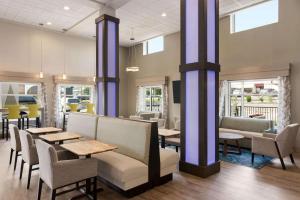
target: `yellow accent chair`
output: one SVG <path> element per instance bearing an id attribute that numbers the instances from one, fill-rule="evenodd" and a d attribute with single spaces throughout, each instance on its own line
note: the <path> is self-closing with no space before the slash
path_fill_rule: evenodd
<path id="1" fill-rule="evenodd" d="M 69 103 L 70 111 L 71 112 L 78 112 L 78 104 L 76 103 L 71 103 L 70 105 Z"/>
<path id="2" fill-rule="evenodd" d="M 94 110 L 94 104 L 92 103 L 88 103 L 87 106 L 87 113 L 94 114 L 95 113 Z"/>
<path id="3" fill-rule="evenodd" d="M 22 125 L 21 122 L 22 116 L 21 118 L 20 111 L 20 105 L 16 104 L 17 105 L 6 105 L 5 108 L 7 108 L 8 111 L 7 114 L 2 116 L 2 128 L 3 138 L 5 133 L 6 135 L 6 140 L 8 140 L 9 124 L 9 122 L 13 120 L 17 120 L 18 122 L 18 128 L 20 129 Z"/>
<path id="4" fill-rule="evenodd" d="M 40 106 L 37 104 L 28 104 L 27 106 L 28 110 L 28 114 L 26 115 L 27 121 L 27 127 L 28 129 L 30 125 L 29 123 L 30 119 L 35 119 L 36 123 L 35 122 L 35 127 L 41 127 L 40 122 L 40 115 L 39 110 Z"/>

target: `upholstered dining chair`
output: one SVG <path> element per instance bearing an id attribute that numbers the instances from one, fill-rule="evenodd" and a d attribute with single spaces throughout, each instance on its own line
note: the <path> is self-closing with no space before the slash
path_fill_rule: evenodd
<path id="1" fill-rule="evenodd" d="M 29 123 L 30 119 L 35 119 L 35 127 L 40 127 L 40 121 L 39 106 L 38 104 L 31 104 L 27 105 L 29 113 L 28 111 L 28 114 L 24 117 L 27 118 L 27 127 L 28 129 L 30 125 Z M 24 127 L 24 124 L 23 125 Z"/>
<path id="2" fill-rule="evenodd" d="M 299 124 L 293 124 L 289 125 L 280 132 L 281 133 L 275 134 L 264 133 L 262 137 L 253 137 L 252 140 L 252 163 L 254 162 L 254 158 L 255 154 L 264 155 L 279 158 L 283 169 L 285 170 L 286 168 L 283 159 L 284 157 L 289 156 L 291 160 L 292 163 L 294 163 L 293 152 L 294 154 L 295 147 L 295 143 L 297 135 L 299 128 Z"/>
<path id="3" fill-rule="evenodd" d="M 36 146 L 35 147 L 34 141 L 32 137 L 28 132 L 21 130 L 20 131 L 20 137 L 22 152 L 22 159 L 20 173 L 20 180 L 22 177 L 24 163 L 27 163 L 29 166 L 28 179 L 27 184 L 27 188 L 28 190 L 30 186 L 31 176 L 32 171 L 39 169 L 37 168 L 33 168 L 34 165 L 38 165 L 39 163 Z"/>
<path id="4" fill-rule="evenodd" d="M 67 186 L 87 180 L 93 179 L 93 199 L 97 199 L 97 195 L 96 191 L 97 185 L 97 162 L 94 158 L 86 159 L 79 159 L 71 160 L 59 161 L 58 156 L 53 146 L 41 140 L 36 140 L 37 150 L 39 159 L 40 167 L 40 174 L 38 190 L 38 200 L 42 199 L 41 198 L 42 186 L 45 182 L 52 191 L 52 200 L 56 198 L 59 195 L 77 189 L 77 187 L 71 190 L 63 191 L 59 193 L 55 192 L 59 189 Z"/>
<path id="5" fill-rule="evenodd" d="M 22 116 L 20 114 L 20 105 L 16 104 L 17 105 L 8 105 L 4 106 L 8 109 L 8 111 L 7 115 L 2 116 L 3 135 L 5 131 L 6 133 L 6 140 L 8 140 L 9 123 L 14 120 L 17 120 L 19 129 L 21 129 L 22 123 Z"/>
<path id="6" fill-rule="evenodd" d="M 150 118 L 150 121 L 154 121 L 158 123 L 158 128 L 166 128 L 166 119 L 158 118 Z"/>
<path id="7" fill-rule="evenodd" d="M 9 164 L 11 165 L 13 154 L 15 151 L 14 168 L 14 172 L 16 168 L 17 160 L 18 156 L 20 156 L 21 149 L 21 145 L 19 133 L 19 129 L 16 125 L 12 124 L 9 124 L 9 128 L 10 136 L 11 140 L 10 141 L 11 148 L 10 153 L 10 157 Z"/>

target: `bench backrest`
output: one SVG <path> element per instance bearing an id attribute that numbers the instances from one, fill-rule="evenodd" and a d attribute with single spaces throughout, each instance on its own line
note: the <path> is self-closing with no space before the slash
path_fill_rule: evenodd
<path id="1" fill-rule="evenodd" d="M 96 139 L 96 135 L 97 123 L 98 116 L 97 115 L 82 113 L 70 113 L 68 118 L 67 127 L 67 131 L 69 132 L 73 132 L 79 134 L 84 137 L 88 139 Z"/>
<path id="2" fill-rule="evenodd" d="M 243 131 L 258 132 L 262 133 L 269 129 L 273 130 L 273 124 L 272 120 L 260 119 L 247 118 L 235 117 L 223 117 L 219 120 L 221 120 L 220 124 L 220 128 L 235 129 Z"/>
<path id="3" fill-rule="evenodd" d="M 97 135 L 97 139 L 102 141 L 106 143 L 114 144 L 118 146 L 117 152 L 125 155 L 140 161 L 148 165 L 149 161 L 149 156 L 151 137 L 151 123 L 142 122 L 138 121 L 134 121 L 116 118 L 104 117 L 99 117 L 98 122 Z"/>

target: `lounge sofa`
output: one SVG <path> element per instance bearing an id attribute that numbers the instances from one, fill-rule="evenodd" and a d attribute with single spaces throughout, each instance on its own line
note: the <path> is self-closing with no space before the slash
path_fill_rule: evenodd
<path id="1" fill-rule="evenodd" d="M 137 121 L 126 119 L 114 118 L 76 113 L 72 113 L 69 117 L 71 119 L 67 129 L 92 139 L 96 139 L 107 143 L 118 145 L 118 149 L 114 151 L 97 154 L 92 156 L 98 161 L 98 177 L 104 182 L 126 196 L 131 197 L 141 193 L 148 189 L 172 180 L 172 174 L 177 171 L 177 165 L 179 161 L 179 157 L 177 153 L 171 150 L 160 149 L 158 142 L 158 131 L 157 122 L 143 121 Z M 80 124 L 85 124 L 84 130 L 79 128 Z"/>
<path id="2" fill-rule="evenodd" d="M 221 117 L 219 123 L 219 132 L 223 132 L 236 133 L 244 136 L 246 138 L 240 142 L 240 146 L 247 148 L 251 148 L 251 140 L 253 136 L 260 137 L 264 135 L 262 134 L 267 132 L 269 133 L 273 131 L 274 129 L 274 125 L 272 120 L 260 119 L 247 118 L 233 117 Z M 224 141 L 220 140 L 221 144 Z M 233 143 L 232 143 L 233 146 L 235 144 Z M 231 144 L 230 142 L 228 143 Z"/>

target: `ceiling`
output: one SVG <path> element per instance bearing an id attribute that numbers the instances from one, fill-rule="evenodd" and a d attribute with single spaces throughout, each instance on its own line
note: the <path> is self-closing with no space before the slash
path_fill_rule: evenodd
<path id="1" fill-rule="evenodd" d="M 120 21 L 120 41 L 121 45 L 129 45 L 132 27 L 134 30 L 134 35 L 137 42 L 142 41 L 160 35 L 165 35 L 179 31 L 180 25 L 180 0 L 0 0 L 0 18 L 7 20 L 30 25 L 37 26 L 42 22 L 44 28 L 57 31 L 67 30 L 67 34 L 77 35 L 85 37 L 92 38 L 95 34 L 95 20 L 100 14 L 104 6 L 108 6 L 116 9 L 116 14 Z M 220 16 L 223 16 L 242 8 L 264 1 L 265 0 L 220 0 Z M 64 10 L 64 6 L 68 6 L 70 10 Z M 161 16 L 162 13 L 167 13 L 166 17 Z M 51 25 L 47 25 L 47 22 L 51 22 Z"/>

